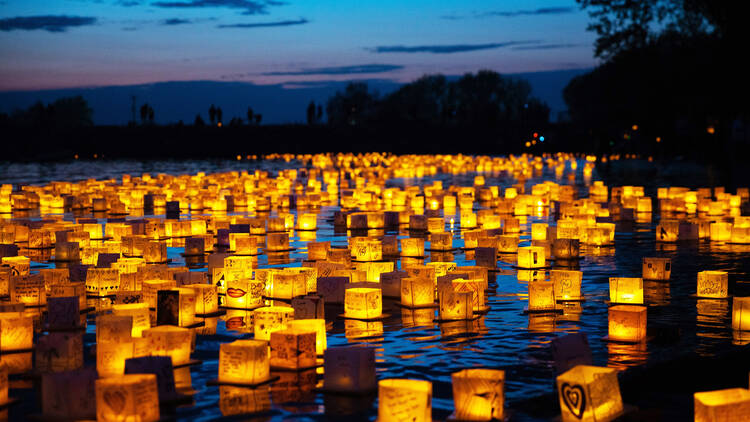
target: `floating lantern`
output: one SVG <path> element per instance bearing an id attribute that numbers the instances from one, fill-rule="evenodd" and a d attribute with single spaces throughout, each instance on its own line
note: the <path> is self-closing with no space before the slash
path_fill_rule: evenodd
<path id="1" fill-rule="evenodd" d="M 298 273 L 278 272 L 269 277 L 269 281 L 266 285 L 266 288 L 270 297 L 282 299 L 290 299 L 297 296 L 304 296 L 307 292 L 307 281 L 304 273 Z"/>
<path id="2" fill-rule="evenodd" d="M 405 379 L 388 379 L 378 381 L 378 397 L 379 401 L 378 410 L 378 422 L 402 421 L 407 420 L 414 422 L 430 422 L 432 417 L 432 383 L 428 381 Z"/>
<path id="3" fill-rule="evenodd" d="M 518 247 L 518 266 L 521 268 L 541 268 L 545 266 L 545 253 L 543 247 L 534 246 Z"/>
<path id="4" fill-rule="evenodd" d="M 132 337 L 141 337 L 144 330 L 151 328 L 150 316 L 149 311 L 149 307 L 147 303 L 130 303 L 128 304 L 116 304 L 112 305 L 112 313 L 116 316 L 128 316 L 132 318 L 132 329 L 131 333 Z"/>
<path id="5" fill-rule="evenodd" d="M 24 316 L 23 312 L 0 312 L 0 351 L 4 352 L 29 349 L 33 348 L 33 318 Z"/>
<path id="6" fill-rule="evenodd" d="M 257 254 L 257 237 L 253 236 L 248 233 L 229 233 L 229 248 L 237 254 L 244 255 L 253 255 Z"/>
<path id="7" fill-rule="evenodd" d="M 226 283 L 226 287 L 225 306 L 240 309 L 252 309 L 263 305 L 263 297 L 266 287 L 263 281 L 249 278 L 231 278 Z"/>
<path id="8" fill-rule="evenodd" d="M 83 333 L 79 331 L 77 332 L 52 332 L 38 338 L 35 350 L 35 369 L 41 372 L 58 372 L 74 370 L 82 367 L 84 362 L 83 355 Z"/>
<path id="9" fill-rule="evenodd" d="M 183 286 L 183 287 L 192 289 L 196 294 L 195 305 L 195 313 L 198 315 L 212 314 L 218 312 L 218 295 L 217 286 L 208 284 L 188 284 Z"/>
<path id="10" fill-rule="evenodd" d="M 176 280 L 147 280 L 142 282 L 142 294 L 143 300 L 151 309 L 156 309 L 157 305 L 158 290 L 168 290 L 176 287 Z"/>
<path id="11" fill-rule="evenodd" d="M 47 320 L 49 329 L 75 329 L 82 325 L 82 319 L 79 307 L 81 299 L 77 296 L 71 296 L 67 297 L 50 297 L 48 300 L 48 311 Z"/>
<path id="12" fill-rule="evenodd" d="M 483 280 L 477 279 L 468 279 L 459 278 L 451 280 L 451 288 L 456 292 L 472 292 L 472 302 L 471 304 L 474 311 L 479 311 L 483 309 L 485 304 L 485 284 Z"/>
<path id="13" fill-rule="evenodd" d="M 312 331 L 316 333 L 315 342 L 316 346 L 315 350 L 317 355 L 323 355 L 323 354 L 327 347 L 326 323 L 325 319 L 302 319 L 300 320 L 296 319 L 289 322 L 289 327 L 294 330 L 301 331 Z"/>
<path id="14" fill-rule="evenodd" d="M 265 341 L 255 340 L 236 340 L 231 343 L 224 343 L 220 345 L 219 364 L 218 380 L 223 383 L 242 384 L 247 384 L 251 385 L 260 383 L 268 380 L 270 373 L 268 349 L 268 345 Z"/>
<path id="15" fill-rule="evenodd" d="M 728 294 L 728 273 L 724 271 L 702 271 L 697 274 L 697 296 L 709 298 L 726 298 Z"/>
<path id="16" fill-rule="evenodd" d="M 580 243 L 579 239 L 558 238 L 553 241 L 551 249 L 551 254 L 557 259 L 577 259 L 580 254 Z"/>
<path id="17" fill-rule="evenodd" d="M 750 297 L 733 297 L 732 304 L 732 329 L 739 331 L 750 331 Z"/>
<path id="18" fill-rule="evenodd" d="M 296 297 L 292 299 L 291 304 L 294 311 L 294 320 L 317 319 L 324 319 L 324 299 L 319 296 L 305 296 L 303 297 Z"/>
<path id="19" fill-rule="evenodd" d="M 728 389 L 694 393 L 694 422 L 712 422 L 737 421 L 746 420 L 750 414 L 750 390 L 742 388 L 732 388 Z"/>
<path id="20" fill-rule="evenodd" d="M 96 405 L 97 421 L 158 421 L 160 416 L 158 390 L 156 376 L 152 374 L 130 374 L 117 377 L 95 380 L 96 396 Z"/>
<path id="21" fill-rule="evenodd" d="M 497 268 L 497 249 L 493 247 L 477 247 L 474 251 L 476 264 L 479 266 L 491 269 Z"/>
<path id="22" fill-rule="evenodd" d="M 716 241 L 727 242 L 731 240 L 732 228 L 732 223 L 726 222 L 715 222 L 710 224 L 710 241 Z"/>
<path id="23" fill-rule="evenodd" d="M 334 276 L 336 277 L 319 277 L 317 281 L 317 294 L 325 299 L 326 303 L 344 303 L 345 293 L 345 286 L 349 281 L 348 277 Z"/>
<path id="24" fill-rule="evenodd" d="M 307 242 L 308 251 L 307 256 L 308 260 L 320 261 L 324 261 L 328 258 L 328 254 L 331 245 L 329 241 L 324 242 Z"/>
<path id="25" fill-rule="evenodd" d="M 200 256 L 204 255 L 205 251 L 205 240 L 200 237 L 190 237 L 185 239 L 185 250 L 184 252 L 186 256 Z"/>
<path id="26" fill-rule="evenodd" d="M 310 330 L 289 328 L 283 330 L 275 331 L 270 334 L 270 365 L 274 367 L 297 370 L 303 368 L 315 366 L 316 362 L 316 332 Z"/>
<path id="27" fill-rule="evenodd" d="M 105 315 L 97 315 L 95 328 L 96 328 L 96 343 L 113 342 L 126 342 L 131 341 L 133 326 L 133 316 L 125 315 L 103 314 Z"/>
<path id="28" fill-rule="evenodd" d="M 183 327 L 189 326 L 195 324 L 195 314 L 196 294 L 192 289 L 184 288 L 175 288 L 168 290 L 161 290 L 157 292 L 156 325 L 173 325 Z"/>
<path id="29" fill-rule="evenodd" d="M 554 286 L 555 299 L 559 301 L 576 301 L 582 299 L 581 291 L 582 279 L 582 272 L 575 270 L 552 270 L 550 272 L 551 280 Z"/>
<path id="30" fill-rule="evenodd" d="M 285 232 L 280 233 L 268 233 L 266 236 L 266 246 L 267 250 L 272 251 L 285 251 L 290 249 L 289 238 L 289 234 Z"/>
<path id="31" fill-rule="evenodd" d="M 473 292 L 457 292 L 451 289 L 447 289 L 440 294 L 439 315 L 441 320 L 467 320 L 472 319 L 474 315 L 473 310 Z M 434 311 L 430 310 L 430 321 Z"/>
<path id="32" fill-rule="evenodd" d="M 612 303 L 631 304 L 643 304 L 643 278 L 638 278 L 609 277 L 610 289 L 610 300 Z"/>
<path id="33" fill-rule="evenodd" d="M 532 223 L 531 238 L 533 240 L 547 240 L 547 234 L 548 224 L 544 223 Z"/>
<path id="34" fill-rule="evenodd" d="M 44 306 L 47 302 L 47 295 L 44 280 L 41 274 L 27 274 L 29 275 L 18 276 L 10 275 L 10 296 L 11 302 L 18 303 L 22 303 L 28 306 L 35 307 Z"/>
<path id="35" fill-rule="evenodd" d="M 345 301 L 344 305 L 345 313 L 345 317 L 351 318 L 366 319 L 379 318 L 382 314 L 382 294 L 380 288 L 347 288 L 345 294 Z"/>
<path id="36" fill-rule="evenodd" d="M 424 256 L 424 239 L 420 238 L 406 238 L 400 240 L 401 244 L 401 256 L 420 257 Z"/>
<path id="37" fill-rule="evenodd" d="M 95 383 L 98 374 L 92 367 L 78 370 L 55 373 L 43 373 L 41 380 L 41 400 L 43 417 L 58 420 L 81 420 L 92 419 L 96 418 Z"/>
<path id="38" fill-rule="evenodd" d="M 529 282 L 528 286 L 529 300 L 528 310 L 537 312 L 542 311 L 554 311 L 556 303 L 554 289 L 554 283 L 541 280 Z"/>
<path id="39" fill-rule="evenodd" d="M 96 346 L 96 368 L 98 373 L 101 378 L 112 377 L 116 377 L 124 374 L 125 361 L 135 356 L 135 341 L 131 339 L 116 342 L 108 341 L 98 342 Z"/>
<path id="40" fill-rule="evenodd" d="M 270 340 L 270 334 L 275 331 L 279 331 L 287 328 L 288 322 L 292 320 L 294 316 L 294 309 L 290 307 L 275 306 L 256 308 L 253 312 L 255 338 L 259 340 Z"/>
<path id="41" fill-rule="evenodd" d="M 502 420 L 504 416 L 504 397 L 505 371 L 500 370 L 474 368 L 464 370 L 451 374 L 453 397 L 455 409 L 455 419 L 465 421 L 479 421 Z"/>
<path id="42" fill-rule="evenodd" d="M 648 258 L 644 257 L 642 267 L 642 278 L 648 280 L 669 280 L 671 275 L 671 258 Z"/>
<path id="43" fill-rule="evenodd" d="M 189 363 L 190 358 L 191 344 L 191 339 L 192 335 L 190 329 L 168 325 L 163 325 L 143 330 L 144 347 L 151 356 L 171 356 L 174 367 Z"/>
<path id="44" fill-rule="evenodd" d="M 401 278 L 401 304 L 405 306 L 413 307 L 430 306 L 434 304 L 435 286 L 434 282 L 430 279 L 424 278 L 410 278 Z"/>
<path id="45" fill-rule="evenodd" d="M 519 237 L 516 235 L 502 235 L 497 237 L 497 242 L 498 252 L 503 253 L 517 253 L 518 249 Z"/>
<path id="46" fill-rule="evenodd" d="M 106 296 L 115 294 L 120 285 L 120 275 L 118 269 L 114 268 L 88 268 L 86 275 L 86 286 L 87 294 L 93 296 Z"/>
<path id="47" fill-rule="evenodd" d="M 80 251 L 78 242 L 57 242 L 55 245 L 55 261 L 76 261 L 80 260 L 79 250 Z"/>
<path id="48" fill-rule="evenodd" d="M 162 242 L 154 241 L 149 241 L 144 245 L 143 256 L 145 263 L 161 263 L 167 261 L 167 247 L 166 243 Z"/>
<path id="49" fill-rule="evenodd" d="M 614 341 L 633 342 L 638 342 L 646 338 L 647 308 L 643 306 L 617 305 L 609 308 L 609 339 Z"/>
<path id="50" fill-rule="evenodd" d="M 310 213 L 306 213 L 298 215 L 297 228 L 299 230 L 317 230 L 317 215 Z"/>
<path id="51" fill-rule="evenodd" d="M 584 421 L 588 422 L 611 421 L 620 416 L 623 411 L 623 406 L 617 376 L 617 370 L 608 368 L 584 365 L 579 365 L 557 377 L 557 387 L 563 422 L 573 422 Z"/>
<path id="52" fill-rule="evenodd" d="M 360 393 L 374 391 L 376 386 L 375 355 L 375 349 L 370 347 L 359 347 L 350 346 L 346 347 L 334 347 L 326 349 L 324 356 L 324 390 L 329 391 L 347 393 Z"/>
<path id="53" fill-rule="evenodd" d="M 18 276 L 24 276 L 29 275 L 30 271 L 30 258 L 22 256 L 6 256 L 1 259 L 2 264 L 10 267 L 11 271 L 11 275 Z"/>

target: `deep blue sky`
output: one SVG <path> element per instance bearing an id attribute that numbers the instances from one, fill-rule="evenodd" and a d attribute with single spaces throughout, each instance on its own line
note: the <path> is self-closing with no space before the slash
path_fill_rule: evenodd
<path id="1" fill-rule="evenodd" d="M 281 82 L 375 78 L 406 82 L 428 73 L 460 74 L 485 69 L 509 73 L 592 67 L 595 63 L 593 56 L 593 34 L 585 30 L 588 19 L 573 0 L 545 1 L 449 1 L 421 0 L 335 1 L 180 0 L 0 0 L 0 91 L 150 83 L 159 81 L 196 80 L 243 81 L 265 84 Z"/>

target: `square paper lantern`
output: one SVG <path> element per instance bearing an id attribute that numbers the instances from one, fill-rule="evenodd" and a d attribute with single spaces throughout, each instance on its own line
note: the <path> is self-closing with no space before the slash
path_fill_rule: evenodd
<path id="1" fill-rule="evenodd" d="M 541 280 L 536 281 L 530 281 L 528 285 L 529 300 L 528 311 L 554 311 L 556 302 L 554 291 L 554 283 Z"/>
<path id="2" fill-rule="evenodd" d="M 301 331 L 313 331 L 316 335 L 316 355 L 322 355 L 327 347 L 326 322 L 324 319 L 303 319 L 301 320 L 295 320 L 289 321 L 289 327 L 294 330 Z"/>
<path id="3" fill-rule="evenodd" d="M 345 286 L 349 281 L 348 277 L 337 276 L 335 277 L 320 277 L 317 281 L 317 294 L 325 299 L 326 303 L 336 303 L 340 304 L 344 303 L 345 293 Z"/>
<path id="4" fill-rule="evenodd" d="M 609 308 L 608 323 L 609 321 L 609 339 L 614 341 L 633 342 L 638 342 L 642 340 L 646 337 L 647 317 L 647 308 L 643 306 L 618 305 Z"/>
<path id="5" fill-rule="evenodd" d="M 219 402 L 219 408 L 223 416 L 242 415 L 265 412 L 271 410 L 271 403 L 270 390 L 269 386 L 253 388 L 229 385 L 219 385 L 219 391 L 220 395 Z"/>
<path id="6" fill-rule="evenodd" d="M 169 290 L 161 290 L 157 292 L 156 325 L 174 325 L 184 327 L 189 326 L 195 323 L 195 306 L 196 298 L 195 293 L 192 289 L 184 288 L 174 288 Z"/>
<path id="7" fill-rule="evenodd" d="M 160 263 L 168 261 L 167 254 L 167 244 L 164 242 L 152 241 L 148 241 L 145 245 L 143 252 L 143 258 L 146 263 Z"/>
<path id="8" fill-rule="evenodd" d="M 272 332 L 282 330 L 288 328 L 288 322 L 294 318 L 294 309 L 290 307 L 278 306 L 269 306 L 255 309 L 253 313 L 254 323 L 254 329 L 255 339 L 268 341 Z"/>
<path id="9" fill-rule="evenodd" d="M 218 295 L 217 286 L 209 284 L 190 284 L 182 286 L 191 289 L 196 293 L 195 310 L 196 315 L 203 315 L 218 312 Z"/>
<path id="10" fill-rule="evenodd" d="M 240 384 L 257 384 L 266 381 L 270 375 L 268 348 L 267 342 L 258 340 L 237 340 L 231 343 L 222 343 L 220 346 L 218 382 Z"/>
<path id="11" fill-rule="evenodd" d="M 543 247 L 536 246 L 518 247 L 518 266 L 521 268 L 541 268 L 545 266 L 545 252 Z"/>
<path id="12" fill-rule="evenodd" d="M 328 258 L 328 253 L 331 248 L 331 244 L 329 240 L 325 242 L 308 242 L 307 245 L 308 249 L 307 258 L 308 260 L 319 261 L 317 260 L 323 261 Z"/>
<path id="13" fill-rule="evenodd" d="M 44 280 L 42 274 L 26 274 L 28 275 L 17 276 L 11 275 L 10 280 L 10 298 L 12 303 L 21 303 L 31 307 L 45 306 L 47 295 Z"/>
<path id="14" fill-rule="evenodd" d="M 227 281 L 226 285 L 225 306 L 240 309 L 252 309 L 263 305 L 263 296 L 265 292 L 265 284 L 260 280 L 245 278 L 232 278 Z"/>
<path id="15" fill-rule="evenodd" d="M 452 238 L 452 233 L 434 233 L 430 235 L 430 249 L 432 250 L 445 251 L 453 249 Z"/>
<path id="16" fill-rule="evenodd" d="M 95 381 L 96 395 L 96 407 L 97 421 L 102 422 L 138 421 L 143 422 L 158 421 L 160 417 L 159 401 L 156 374 L 129 374 L 111 378 L 99 379 Z"/>
<path id="17" fill-rule="evenodd" d="M 609 368 L 583 365 L 578 365 L 557 377 L 557 387 L 562 417 L 562 422 L 596 422 L 611 421 L 622 415 L 623 407 L 617 376 L 617 370 Z"/>
<path id="18" fill-rule="evenodd" d="M 435 284 L 431 279 L 423 278 L 410 278 L 401 278 L 401 304 L 405 306 L 414 307 L 420 307 L 433 305 L 435 300 Z"/>
<path id="19" fill-rule="evenodd" d="M 324 319 L 324 299 L 319 296 L 308 295 L 310 296 L 296 297 L 292 299 L 291 304 L 294 311 L 294 320 L 317 319 Z"/>
<path id="20" fill-rule="evenodd" d="M 731 388 L 728 389 L 694 393 L 694 422 L 729 422 L 750 421 L 750 390 L 742 388 Z"/>
<path id="21" fill-rule="evenodd" d="M 345 301 L 344 308 L 346 317 L 364 319 L 379 318 L 382 314 L 382 296 L 381 289 L 377 288 L 347 288 L 345 294 Z"/>
<path id="22" fill-rule="evenodd" d="M 380 273 L 380 281 L 381 289 L 383 296 L 388 297 L 400 297 L 401 287 L 401 279 L 407 277 L 407 273 L 404 271 L 390 271 L 392 272 Z"/>
<path id="23" fill-rule="evenodd" d="M 92 367 L 78 370 L 55 373 L 48 373 L 42 374 L 41 386 L 42 406 L 43 417 L 58 420 L 84 420 L 96 418 L 95 383 L 98 374 Z"/>
<path id="24" fill-rule="evenodd" d="M 420 257 L 424 256 L 424 239 L 420 238 L 405 238 L 400 240 L 401 244 L 401 255 L 411 257 Z"/>
<path id="25" fill-rule="evenodd" d="M 307 292 L 307 280 L 305 274 L 301 273 L 287 272 L 279 272 L 270 277 L 269 278 L 269 283 L 266 287 L 269 297 L 281 299 L 290 299 L 297 296 L 304 296 Z"/>
<path id="26" fill-rule="evenodd" d="M 554 240 L 552 244 L 551 254 L 557 259 L 577 259 L 580 254 L 580 243 L 579 239 L 574 239 L 560 238 Z"/>
<path id="27" fill-rule="evenodd" d="M 126 304 L 112 304 L 112 314 L 115 316 L 128 316 L 132 318 L 132 326 L 131 337 L 141 337 L 144 330 L 151 328 L 150 313 L 148 304 L 144 303 L 130 303 Z"/>
<path id="28" fill-rule="evenodd" d="M 732 326 L 733 330 L 744 331 L 750 331 L 750 297 L 733 297 L 732 304 Z"/>
<path id="29" fill-rule="evenodd" d="M 192 334 L 190 329 L 167 325 L 163 325 L 147 329 L 143 331 L 144 347 L 151 356 L 171 356 L 174 367 L 188 363 L 190 358 Z"/>
<path id="30" fill-rule="evenodd" d="M 544 223 L 532 223 L 531 238 L 533 240 L 547 240 L 547 234 L 548 224 Z"/>
<path id="31" fill-rule="evenodd" d="M 728 294 L 728 273 L 724 271 L 702 271 L 697 273 L 697 296 L 709 298 L 726 298 Z"/>
<path id="32" fill-rule="evenodd" d="M 33 346 L 33 318 L 24 316 L 23 312 L 0 312 L 0 351 L 5 352 L 10 351 L 31 349 Z"/>
<path id="33" fill-rule="evenodd" d="M 472 292 L 457 292 L 450 289 L 445 289 L 440 296 L 439 315 L 441 320 L 467 320 L 473 318 L 473 296 Z M 431 314 L 435 312 L 430 309 Z M 430 323 L 432 319 L 430 318 Z"/>
<path id="34" fill-rule="evenodd" d="M 582 272 L 575 270 L 550 270 L 551 280 L 554 286 L 555 299 L 561 301 L 572 301 L 582 299 L 581 291 L 582 277 Z"/>
<path id="35" fill-rule="evenodd" d="M 119 288 L 120 282 L 120 275 L 117 268 L 88 268 L 86 275 L 86 284 L 87 294 L 91 296 L 103 296 L 114 295 Z"/>
<path id="36" fill-rule="evenodd" d="M 456 292 L 472 292 L 472 307 L 474 311 L 479 311 L 485 306 L 485 288 L 483 280 L 476 279 L 468 280 L 462 278 L 451 280 L 451 287 Z"/>
<path id="37" fill-rule="evenodd" d="M 96 368 L 100 378 L 111 377 L 116 377 L 124 374 L 125 362 L 126 360 L 134 357 L 135 349 L 135 340 L 130 339 L 116 342 L 108 341 L 98 342 L 96 346 Z"/>
<path id="38" fill-rule="evenodd" d="M 516 235 L 501 235 L 497 237 L 497 244 L 498 252 L 503 253 L 517 253 L 518 249 L 519 237 Z M 480 238 L 480 244 L 482 241 Z"/>
<path id="39" fill-rule="evenodd" d="M 430 422 L 432 418 L 432 383 L 428 381 L 407 379 L 386 379 L 378 381 L 378 422 L 384 422 L 403 421 L 407 420 L 413 422 Z"/>
<path id="40" fill-rule="evenodd" d="M 67 297 L 50 297 L 48 300 L 48 312 L 47 321 L 49 329 L 74 329 L 83 325 L 79 308 L 80 302 L 80 298 L 76 296 L 71 296 Z"/>
<path id="41" fill-rule="evenodd" d="M 482 267 L 486 268 L 493 269 L 497 267 L 497 248 L 493 247 L 477 247 L 474 251 L 476 265 Z"/>
<path id="42" fill-rule="evenodd" d="M 158 290 L 168 290 L 177 287 L 175 280 L 148 280 L 142 282 L 142 294 L 143 300 L 151 309 L 156 309 L 157 305 L 158 295 Z"/>
<path id="43" fill-rule="evenodd" d="M 360 393 L 374 391 L 376 387 L 375 354 L 375 349 L 370 347 L 362 347 L 349 346 L 345 347 L 334 347 L 326 349 L 324 356 L 324 390 L 329 391 L 348 393 Z"/>
<path id="44" fill-rule="evenodd" d="M 79 254 L 80 250 L 78 242 L 56 242 L 55 247 L 55 251 L 54 255 L 56 261 L 77 261 L 81 259 Z"/>
<path id="45" fill-rule="evenodd" d="M 133 316 L 124 316 L 109 314 L 104 314 L 100 315 L 97 315 L 95 324 L 96 332 L 96 343 L 111 342 L 125 342 L 131 340 L 133 327 Z"/>
<path id="46" fill-rule="evenodd" d="M 316 362 L 316 333 L 313 331 L 302 329 L 290 328 L 272 332 L 270 336 L 270 366 L 275 367 L 289 369 L 299 369 L 315 366 Z"/>
<path id="47" fill-rule="evenodd" d="M 84 362 L 83 355 L 83 332 L 79 331 L 73 332 L 52 332 L 38 338 L 35 350 L 35 369 L 41 372 L 58 372 L 74 370 L 82 367 Z"/>
<path id="48" fill-rule="evenodd" d="M 317 215 L 312 213 L 298 214 L 297 227 L 298 230 L 309 231 L 313 231 L 317 229 Z"/>
<path id="49" fill-rule="evenodd" d="M 465 421 L 479 421 L 502 420 L 504 416 L 503 410 L 504 406 L 505 371 L 501 370 L 473 368 L 456 372 L 451 375 L 453 395 L 455 410 L 455 419 Z"/>
<path id="50" fill-rule="evenodd" d="M 2 257 L 1 260 L 2 264 L 11 267 L 11 275 L 18 276 L 22 276 L 29 275 L 30 271 L 30 258 L 22 256 L 12 256 L 8 257 Z"/>
<path id="51" fill-rule="evenodd" d="M 266 236 L 266 249 L 269 251 L 285 251 L 290 249 L 289 238 L 289 234 L 285 232 L 279 233 L 268 233 Z"/>
<path id="52" fill-rule="evenodd" d="M 609 277 L 610 287 L 610 300 L 612 303 L 635 304 L 643 304 L 643 278 Z"/>
<path id="53" fill-rule="evenodd" d="M 669 280 L 671 275 L 671 258 L 662 258 L 644 257 L 642 265 L 642 278 L 648 280 Z"/>

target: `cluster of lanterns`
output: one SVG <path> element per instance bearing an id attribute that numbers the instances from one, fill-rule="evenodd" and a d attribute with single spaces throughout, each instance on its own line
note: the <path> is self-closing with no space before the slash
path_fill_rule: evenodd
<path id="1" fill-rule="evenodd" d="M 14 219 L 0 220 L 0 294 L 10 300 L 0 304 L 0 405 L 8 401 L 8 374 L 26 373 L 33 366 L 42 373 L 44 417 L 108 420 L 159 420 L 159 403 L 177 397 L 176 385 L 189 385 L 197 336 L 216 334 L 216 323 L 253 336 L 218 345 L 219 407 L 224 415 L 268 410 L 267 387 L 279 370 L 299 375 L 323 367 L 322 391 L 329 393 L 378 393 L 378 421 L 431 421 L 432 383 L 420 379 L 376 379 L 374 347 L 327 347 L 327 321 L 344 318 L 347 338 L 371 337 L 383 334 L 384 300 L 394 300 L 406 318 L 443 322 L 475 320 L 490 310 L 485 299 L 501 260 L 516 267 L 519 280 L 528 284 L 528 314 L 541 315 L 565 313 L 569 307 L 581 310 L 583 278 L 577 262 L 584 255 L 613 254 L 616 222 L 652 221 L 653 202 L 638 185 L 609 188 L 599 181 L 589 185 L 588 197 L 579 199 L 573 186 L 548 181 L 528 187 L 523 181 L 504 189 L 486 184 L 483 172 L 503 173 L 522 181 L 551 169 L 560 177 L 566 168 L 577 169 L 579 160 L 571 155 L 509 157 L 353 155 L 294 156 L 304 167 L 281 170 L 275 178 L 265 171 L 170 176 L 165 174 L 29 186 L 0 188 L 0 213 L 13 213 Z M 740 208 L 748 202 L 748 189 L 738 189 L 734 196 L 719 190 L 667 188 L 658 190 L 659 223 L 655 238 L 662 243 L 705 238 L 718 242 L 750 243 L 750 218 L 741 215 Z M 562 420 L 612 420 L 624 412 L 615 369 L 591 366 L 589 358 L 558 370 L 557 384 Z M 671 259 L 644 256 L 640 277 L 609 277 L 608 341 L 642 343 L 647 337 L 647 309 L 644 299 L 644 280 L 670 281 Z M 471 367 L 451 374 L 456 420 L 501 420 L 504 416 L 505 371 Z M 749 406 L 750 392 L 730 391 L 695 394 L 696 420 L 710 420 L 716 406 Z M 385 187 L 389 179 L 477 172 L 473 186 L 445 186 L 438 180 L 427 186 Z M 728 273 L 708 269 L 697 274 L 696 297 L 727 299 Z M 346 247 L 316 240 L 321 206 L 340 205 L 331 217 L 335 231 L 347 234 Z M 91 312 L 96 314 L 96 369 L 84 367 L 82 336 Z M 733 297 L 732 329 L 750 331 L 750 298 Z M 287 264 L 294 230 L 306 247 L 306 258 L 298 268 L 273 264 Z M 528 231 L 522 230 L 529 216 L 553 216 L 556 224 L 532 223 Z M 457 265 L 452 256 L 460 248 L 475 265 Z M 186 266 L 170 266 L 173 248 L 181 250 Z M 591 178 L 595 159 L 583 159 L 583 177 Z M 32 268 L 32 262 L 54 261 L 56 268 Z M 68 212 L 87 215 L 71 221 L 58 216 Z M 259 268 L 258 255 L 266 254 L 270 265 Z M 42 219 L 21 218 L 39 209 Z"/>

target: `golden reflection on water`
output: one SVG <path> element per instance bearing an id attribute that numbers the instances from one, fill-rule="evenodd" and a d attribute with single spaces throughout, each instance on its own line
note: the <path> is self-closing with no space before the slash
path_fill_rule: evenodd
<path id="1" fill-rule="evenodd" d="M 607 366 L 614 369 L 620 370 L 624 370 L 630 367 L 641 365 L 646 363 L 648 356 L 648 349 L 646 340 L 636 343 L 607 342 L 608 359 Z"/>
<path id="2" fill-rule="evenodd" d="M 649 280 L 643 280 L 644 296 L 645 303 L 657 306 L 665 306 L 670 304 L 671 295 L 670 294 L 670 286 L 669 282 Z"/>

